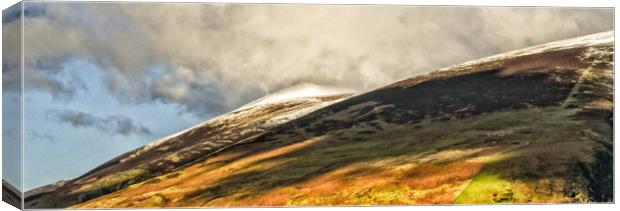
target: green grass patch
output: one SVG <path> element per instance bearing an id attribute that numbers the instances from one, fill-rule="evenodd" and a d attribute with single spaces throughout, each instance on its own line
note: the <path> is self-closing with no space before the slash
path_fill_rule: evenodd
<path id="1" fill-rule="evenodd" d="M 454 203 L 457 204 L 480 204 L 503 203 L 509 203 L 514 200 L 515 194 L 510 181 L 502 178 L 498 175 L 483 170 L 477 175 L 474 178 L 471 182 L 456 199 Z"/>
<path id="2" fill-rule="evenodd" d="M 101 191 L 105 192 L 109 190 L 113 190 L 123 188 L 120 186 L 123 186 L 130 181 L 135 179 L 145 174 L 146 171 L 139 169 L 134 169 L 126 171 L 120 172 L 109 176 L 98 179 L 96 182 L 89 184 L 83 186 L 78 189 L 78 192 L 86 192 Z"/>

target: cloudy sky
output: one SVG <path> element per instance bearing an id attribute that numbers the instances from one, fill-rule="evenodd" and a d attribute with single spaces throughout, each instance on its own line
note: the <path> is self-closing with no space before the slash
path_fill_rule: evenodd
<path id="1" fill-rule="evenodd" d="M 391 6 L 175 4 L 99 3 L 58 3 L 26 2 L 24 14 L 25 126 L 25 190 L 63 179 L 77 176 L 113 157 L 163 136 L 188 127 L 236 108 L 261 96 L 301 83 L 309 83 L 365 91 L 418 74 L 428 72 L 445 66 L 528 46 L 613 29 L 613 9 L 561 8 L 437 7 Z M 19 56 L 3 56 L 3 77 L 5 107 L 16 101 L 14 91 L 19 89 Z M 5 31 L 19 30 L 20 10 L 6 10 L 3 14 L 4 37 L 19 36 Z M 4 42 L 3 51 L 19 51 L 19 45 Z M 15 134 L 3 133 L 3 141 L 8 142 Z M 5 176 L 15 182 L 19 176 L 13 173 Z"/>

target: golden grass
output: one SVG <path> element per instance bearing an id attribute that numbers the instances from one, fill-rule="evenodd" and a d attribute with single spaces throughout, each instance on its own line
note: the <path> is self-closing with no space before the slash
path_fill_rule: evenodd
<path id="1" fill-rule="evenodd" d="M 609 129 L 602 129 L 597 127 L 609 127 L 603 123 L 583 121 L 567 121 L 573 112 L 558 108 L 536 109 L 538 120 L 530 119 L 533 110 L 499 112 L 445 122 L 428 122 L 419 127 L 412 125 L 384 126 L 385 130 L 370 135 L 362 136 L 344 131 L 337 131 L 319 136 L 312 136 L 304 141 L 289 143 L 290 137 L 280 136 L 279 141 L 257 143 L 229 150 L 206 160 L 170 174 L 158 177 L 159 181 L 121 190 L 75 206 L 79 208 L 114 207 L 195 207 L 363 205 L 481 203 L 569 202 L 579 200 L 585 193 L 577 187 L 575 197 L 566 197 L 564 188 L 574 178 L 570 176 L 564 177 L 574 170 L 575 161 L 592 162 L 592 136 L 604 136 Z M 337 139 L 343 136 L 348 139 Z"/>

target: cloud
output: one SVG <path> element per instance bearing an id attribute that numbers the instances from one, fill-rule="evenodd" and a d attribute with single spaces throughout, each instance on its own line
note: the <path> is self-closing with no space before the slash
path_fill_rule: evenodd
<path id="1" fill-rule="evenodd" d="M 2 23 L 4 24 L 12 22 L 19 20 L 22 15 L 21 4 L 17 3 L 2 11 Z M 33 4 L 32 4 L 27 7 L 24 8 L 23 15 L 29 17 L 35 17 L 39 16 L 44 15 L 45 11 L 43 5 Z"/>
<path id="2" fill-rule="evenodd" d="M 450 7 L 310 5 L 174 4 L 109 3 L 58 3 L 28 2 L 27 6 L 32 4 L 43 5 L 44 11 L 41 15 L 25 17 L 26 63 L 27 74 L 38 75 L 28 82 L 32 88 L 52 92 L 71 93 L 71 83 L 53 83 L 53 71 L 41 71 L 37 64 L 46 61 L 62 62 L 71 57 L 85 57 L 104 69 L 107 87 L 121 102 L 142 103 L 156 101 L 178 104 L 183 111 L 205 116 L 230 110 L 261 96 L 299 83 L 313 83 L 366 91 L 409 77 L 461 62 L 532 45 L 613 29 L 613 9 L 552 8 Z"/>
<path id="3" fill-rule="evenodd" d="M 53 142 L 55 141 L 54 137 L 48 133 L 40 133 L 35 131 L 34 133 L 33 131 L 31 135 L 30 133 L 30 138 L 32 138 L 34 140 L 39 140 Z"/>
<path id="4" fill-rule="evenodd" d="M 112 115 L 104 117 L 100 117 L 90 114 L 78 111 L 68 110 L 49 110 L 46 114 L 49 119 L 62 123 L 65 123 L 77 128 L 92 128 L 102 132 L 114 135 L 118 134 L 119 135 L 128 136 L 133 134 L 140 135 L 148 135 L 152 134 L 151 130 L 130 118 L 122 115 Z"/>

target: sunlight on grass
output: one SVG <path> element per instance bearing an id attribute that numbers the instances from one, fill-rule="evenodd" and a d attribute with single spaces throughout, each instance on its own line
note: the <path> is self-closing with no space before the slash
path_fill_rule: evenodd
<path id="1" fill-rule="evenodd" d="M 474 178 L 464 191 L 458 196 L 454 202 L 456 204 L 481 204 L 500 203 L 504 203 L 511 202 L 513 199 L 514 193 L 512 189 L 512 184 L 511 182 L 501 178 L 499 176 L 486 171 L 482 171 L 477 175 Z"/>

